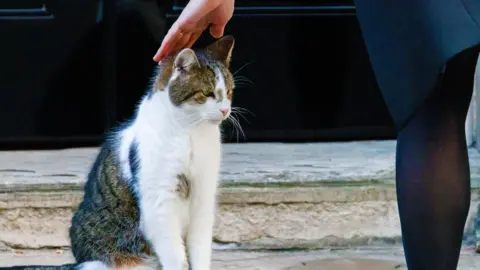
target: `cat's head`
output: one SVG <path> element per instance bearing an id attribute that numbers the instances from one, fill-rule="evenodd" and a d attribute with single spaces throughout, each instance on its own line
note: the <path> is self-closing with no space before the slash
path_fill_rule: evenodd
<path id="1" fill-rule="evenodd" d="M 168 91 L 169 98 L 174 107 L 179 109 L 191 118 L 188 119 L 198 122 L 207 122 L 215 124 L 219 124 L 224 120 L 228 118 L 231 112 L 232 97 L 234 86 L 233 77 L 229 69 L 234 40 L 233 36 L 225 36 L 205 48 L 197 50 L 187 49 L 182 50 L 161 63 L 161 70 L 156 83 L 156 88 L 161 91 Z"/>

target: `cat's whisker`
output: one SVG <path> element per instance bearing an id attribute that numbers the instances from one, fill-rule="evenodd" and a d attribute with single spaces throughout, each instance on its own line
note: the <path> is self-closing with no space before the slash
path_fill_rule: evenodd
<path id="1" fill-rule="evenodd" d="M 246 82 L 235 82 L 235 88 L 245 87 L 249 87 L 252 86 L 252 85 Z"/>
<path id="2" fill-rule="evenodd" d="M 245 140 L 246 137 L 242 127 L 241 126 L 239 120 L 232 114 L 231 114 L 228 119 L 230 120 L 234 127 L 234 128 L 237 132 L 237 144 L 239 141 L 239 134 L 240 132 Z"/>
<path id="3" fill-rule="evenodd" d="M 243 119 L 249 124 L 251 124 L 249 120 L 241 113 L 243 112 L 236 112 L 232 111 L 232 114 L 236 116 L 238 115 L 239 116 L 243 118 L 241 119 Z"/>
<path id="4" fill-rule="evenodd" d="M 256 86 L 251 80 L 246 77 L 242 76 L 240 76 L 232 78 L 234 79 L 235 84 L 240 83 L 246 83 L 250 84 L 250 85 L 255 87 Z"/>
<path id="5" fill-rule="evenodd" d="M 243 80 L 235 79 L 234 82 L 237 87 L 241 85 L 248 85 L 255 86 L 255 84 L 251 81 L 247 80 Z"/>
<path id="6" fill-rule="evenodd" d="M 242 80 L 249 81 L 249 79 L 247 77 L 243 76 L 234 76 L 236 77 L 232 77 L 236 80 Z"/>
<path id="7" fill-rule="evenodd" d="M 242 77 L 235 77 L 234 80 L 236 82 L 248 82 L 250 81 L 246 78 Z"/>
<path id="8" fill-rule="evenodd" d="M 237 130 L 239 130 L 242 135 L 244 141 L 246 140 L 246 136 L 240 123 L 238 120 L 239 119 L 235 119 L 236 124 L 237 128 Z M 239 139 L 236 140 L 239 141 Z"/>
<path id="9" fill-rule="evenodd" d="M 232 107 L 232 111 L 237 111 L 252 114 L 250 115 L 255 116 L 255 114 L 249 110 L 245 108 L 236 106 L 237 107 Z"/>
<path id="10" fill-rule="evenodd" d="M 247 63 L 242 66 L 233 73 L 232 76 L 233 77 L 239 72 L 243 69 L 255 61 L 251 61 Z"/>
<path id="11" fill-rule="evenodd" d="M 236 125 L 236 124 L 233 119 L 234 118 L 229 118 L 231 117 L 227 118 L 232 125 L 232 133 L 236 134 L 237 142 L 237 144 L 239 139 L 237 138 L 239 137 L 238 132 Z"/>
<path id="12" fill-rule="evenodd" d="M 237 135 L 237 142 L 238 140 L 238 133 L 236 129 L 235 123 L 233 121 L 231 117 L 228 117 L 226 120 L 226 122 L 231 124 L 232 127 L 230 136 L 231 138 L 233 134 L 236 133 Z"/>
<path id="13" fill-rule="evenodd" d="M 232 114 L 238 115 L 243 118 L 246 122 L 250 124 L 250 123 L 247 118 L 244 114 L 250 114 L 255 117 L 255 116 L 252 112 L 247 109 L 239 107 L 233 107 L 232 110 Z"/>

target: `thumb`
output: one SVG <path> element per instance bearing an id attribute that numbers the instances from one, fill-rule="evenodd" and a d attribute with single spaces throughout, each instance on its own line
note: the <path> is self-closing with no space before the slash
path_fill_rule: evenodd
<path id="1" fill-rule="evenodd" d="M 210 27 L 210 34 L 215 38 L 219 38 L 223 36 L 224 32 L 225 25 L 213 24 Z"/>

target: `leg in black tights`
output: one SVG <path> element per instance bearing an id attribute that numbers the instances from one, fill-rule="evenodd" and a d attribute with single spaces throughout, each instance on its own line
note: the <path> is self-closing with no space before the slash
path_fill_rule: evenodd
<path id="1" fill-rule="evenodd" d="M 464 131 L 466 117 L 473 89 L 474 72 L 478 53 L 477 49 L 470 49 L 458 55 L 447 64 L 445 73 L 437 88 L 404 128 L 399 133 L 397 143 L 396 176 L 398 203 L 401 221 L 404 249 L 409 270 L 453 270 L 457 267 L 462 240 L 464 227 L 470 203 L 470 176 L 468 156 Z"/>

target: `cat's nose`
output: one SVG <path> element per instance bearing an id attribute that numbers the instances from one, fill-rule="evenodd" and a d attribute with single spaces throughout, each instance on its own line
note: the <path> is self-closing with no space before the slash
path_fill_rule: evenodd
<path id="1" fill-rule="evenodd" d="M 225 109 L 220 109 L 220 111 L 224 117 L 225 116 L 228 114 L 229 110 L 228 108 L 223 108 Z"/>

